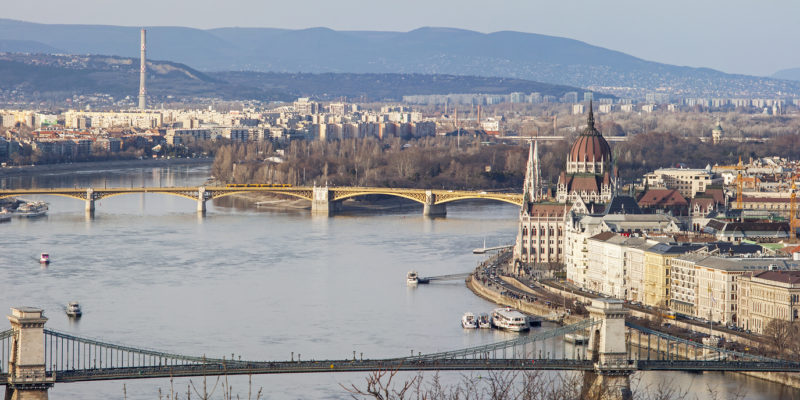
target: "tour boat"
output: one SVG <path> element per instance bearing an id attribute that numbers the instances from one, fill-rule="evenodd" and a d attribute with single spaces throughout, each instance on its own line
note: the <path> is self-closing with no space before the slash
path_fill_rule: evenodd
<path id="1" fill-rule="evenodd" d="M 492 313 L 492 325 L 497 328 L 516 332 L 525 331 L 530 329 L 527 316 L 516 310 L 509 307 L 495 309 Z"/>
<path id="2" fill-rule="evenodd" d="M 484 313 L 481 313 L 478 318 L 478 322 L 479 328 L 486 329 L 490 329 L 491 327 L 491 320 L 488 314 Z"/>
<path id="3" fill-rule="evenodd" d="M 474 314 L 470 312 L 466 312 L 462 317 L 461 323 L 463 328 L 472 329 L 478 328 L 478 322 Z"/>
<path id="4" fill-rule="evenodd" d="M 40 256 L 40 263 L 45 264 L 49 264 L 50 260 L 50 257 L 48 253 L 41 253 Z"/>
<path id="5" fill-rule="evenodd" d="M 415 286 L 419 283 L 418 276 L 417 272 L 412 270 L 407 273 L 407 285 L 410 286 Z"/>
<path id="6" fill-rule="evenodd" d="M 33 202 L 27 202 L 17 207 L 16 214 L 21 217 L 36 217 L 41 216 L 46 214 L 48 210 L 48 203 L 41 201 L 35 201 Z"/>
<path id="7" fill-rule="evenodd" d="M 66 309 L 66 314 L 70 317 L 76 317 L 74 318 L 80 317 L 82 316 L 82 312 L 80 306 L 78 302 L 69 302 Z"/>

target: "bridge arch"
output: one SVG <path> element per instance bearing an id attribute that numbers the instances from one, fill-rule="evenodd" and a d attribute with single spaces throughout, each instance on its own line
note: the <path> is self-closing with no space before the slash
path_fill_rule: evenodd
<path id="1" fill-rule="evenodd" d="M 41 195 L 54 196 L 65 197 L 79 200 L 84 201 L 86 200 L 85 195 L 85 191 L 82 196 L 78 194 L 60 193 L 28 193 L 6 194 L 0 194 L 0 199 L 15 197 L 22 197 L 28 195 Z"/>
<path id="2" fill-rule="evenodd" d="M 408 199 L 413 201 L 424 205 L 425 203 L 424 194 L 421 199 L 420 196 L 413 194 L 398 192 L 387 191 L 383 192 L 377 191 L 365 191 L 363 192 L 357 192 L 338 194 L 334 196 L 333 201 L 339 201 L 363 196 L 372 195 L 384 195 Z"/>
<path id="3" fill-rule="evenodd" d="M 515 205 L 517 206 L 521 206 L 521 202 L 515 198 L 509 197 L 504 197 L 488 195 L 476 195 L 465 195 L 450 197 L 446 197 L 440 200 L 438 199 L 438 195 L 435 204 L 444 204 L 462 200 L 472 200 L 476 199 L 481 200 L 486 200 L 497 201 Z"/>
<path id="4" fill-rule="evenodd" d="M 289 196 L 309 201 L 313 201 L 310 193 L 305 193 L 293 191 L 278 191 L 274 190 L 254 191 L 255 190 L 239 191 L 213 192 L 213 189 L 210 199 L 215 199 L 229 196 L 237 194 L 254 193 L 264 193 L 277 194 Z"/>

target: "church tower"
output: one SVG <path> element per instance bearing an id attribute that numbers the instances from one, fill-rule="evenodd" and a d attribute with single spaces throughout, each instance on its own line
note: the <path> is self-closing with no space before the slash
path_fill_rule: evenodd
<path id="1" fill-rule="evenodd" d="M 530 145 L 523 190 L 523 198 L 525 202 L 534 202 L 539 201 L 544 197 L 538 152 L 538 142 L 534 140 Z"/>

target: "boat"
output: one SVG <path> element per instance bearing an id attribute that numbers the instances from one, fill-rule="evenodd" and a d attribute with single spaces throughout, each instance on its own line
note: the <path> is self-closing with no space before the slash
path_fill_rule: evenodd
<path id="1" fill-rule="evenodd" d="M 66 314 L 70 317 L 77 318 L 82 316 L 82 312 L 80 306 L 78 302 L 69 302 L 66 309 Z"/>
<path id="2" fill-rule="evenodd" d="M 45 264 L 49 264 L 50 260 L 49 254 L 47 253 L 41 253 L 40 256 L 40 260 L 39 258 L 40 263 Z"/>
<path id="3" fill-rule="evenodd" d="M 419 282 L 418 276 L 417 272 L 412 270 L 407 273 L 407 285 L 410 286 L 416 286 Z"/>
<path id="4" fill-rule="evenodd" d="M 510 307 L 508 307 L 495 309 L 492 313 L 491 321 L 493 326 L 497 328 L 516 332 L 525 331 L 530 329 L 527 316 L 516 310 Z"/>
<path id="5" fill-rule="evenodd" d="M 478 322 L 474 314 L 470 312 L 466 312 L 462 317 L 461 322 L 463 328 L 469 329 L 473 329 L 478 328 Z"/>
<path id="6" fill-rule="evenodd" d="M 488 314 L 486 313 L 481 313 L 478 317 L 478 324 L 479 328 L 484 329 L 490 329 L 491 327 L 491 320 Z"/>
<path id="7" fill-rule="evenodd" d="M 6 209 L 4 208 L 0 208 L 0 223 L 10 221 L 13 215 L 13 214 Z"/>
<path id="8" fill-rule="evenodd" d="M 36 217 L 41 216 L 46 214 L 48 210 L 48 203 L 41 201 L 33 201 L 24 203 L 17 207 L 16 214 L 21 217 Z"/>

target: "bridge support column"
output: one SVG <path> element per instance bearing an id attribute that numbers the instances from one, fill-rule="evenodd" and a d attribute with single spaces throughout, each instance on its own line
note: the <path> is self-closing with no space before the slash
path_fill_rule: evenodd
<path id="1" fill-rule="evenodd" d="M 336 212 L 341 210 L 341 202 L 334 201 L 330 201 L 330 192 L 327 186 L 323 187 L 315 187 L 313 188 L 312 197 L 311 211 L 313 215 L 330 216 L 334 215 Z"/>
<path id="2" fill-rule="evenodd" d="M 95 210 L 95 204 L 94 193 L 93 189 L 89 188 L 86 193 L 85 210 L 86 214 L 90 216 L 94 214 Z"/>
<path id="3" fill-rule="evenodd" d="M 48 400 L 48 389 L 53 386 L 56 377 L 52 374 L 48 375 L 46 371 L 44 341 L 44 326 L 47 320 L 43 315 L 43 310 L 30 307 L 14 307 L 11 314 L 8 318 L 13 329 L 13 333 L 8 365 L 8 379 L 5 396 L 5 400 Z"/>
<path id="4" fill-rule="evenodd" d="M 445 217 L 447 213 L 446 204 L 435 204 L 436 200 L 435 194 L 434 194 L 429 189 L 426 193 L 426 200 L 424 206 L 423 212 L 423 216 L 430 217 Z"/>
<path id="5" fill-rule="evenodd" d="M 628 363 L 625 323 L 625 318 L 628 312 L 623 306 L 623 301 L 614 299 L 594 299 L 591 306 L 587 308 L 592 319 L 600 322 L 593 326 L 590 337 L 588 353 L 594 363 L 594 371 L 587 373 L 584 387 L 584 391 L 588 390 L 597 400 L 626 400 L 632 397 L 630 386 L 630 376 L 634 370 L 634 366 Z"/>
<path id="6" fill-rule="evenodd" d="M 204 187 L 200 187 L 198 190 L 197 211 L 197 212 L 201 214 L 205 214 L 206 210 L 206 201 L 207 201 L 205 189 Z"/>

